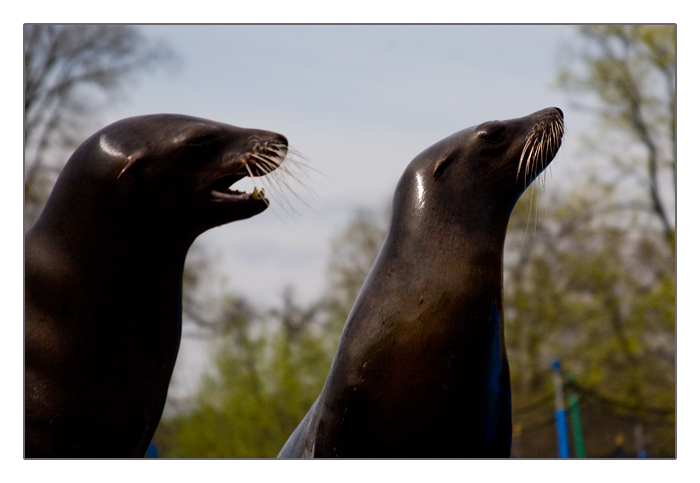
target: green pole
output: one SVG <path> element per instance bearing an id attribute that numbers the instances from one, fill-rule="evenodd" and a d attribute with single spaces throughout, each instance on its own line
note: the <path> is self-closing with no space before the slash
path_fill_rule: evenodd
<path id="1" fill-rule="evenodd" d="M 574 444 L 575 454 L 576 458 L 585 458 L 584 444 L 578 398 L 576 394 L 572 394 L 569 399 L 570 413 Z"/>

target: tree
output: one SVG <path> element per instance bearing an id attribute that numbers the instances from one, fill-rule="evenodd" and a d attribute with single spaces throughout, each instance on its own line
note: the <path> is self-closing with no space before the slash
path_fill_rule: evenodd
<path id="1" fill-rule="evenodd" d="M 608 166 L 618 170 L 614 177 L 607 177 L 621 192 L 629 187 L 623 180 L 631 180 L 634 187 L 641 188 L 638 200 L 632 199 L 628 191 L 624 191 L 625 209 L 640 209 L 649 214 L 660 224 L 669 247 L 675 249 L 676 130 L 676 54 L 675 25 L 617 25 L 595 26 L 580 26 L 582 45 L 579 51 L 567 52 L 568 63 L 560 72 L 559 85 L 575 94 L 592 94 L 595 105 L 589 108 L 599 117 L 604 131 L 596 141 L 588 146 L 604 146 L 602 152 L 613 162 Z M 612 138 L 622 148 L 617 150 L 606 143 Z M 609 130 L 614 136 L 604 136 Z"/>
<path id="2" fill-rule="evenodd" d="M 652 454 L 656 456 L 674 456 L 673 418 L 675 405 L 675 282 L 669 250 L 661 230 L 640 232 L 633 235 L 613 223 L 601 223 L 597 216 L 613 202 L 602 185 L 591 182 L 563 199 L 559 195 L 549 202 L 550 211 L 546 219 L 533 222 L 524 203 L 519 203 L 512 214 L 506 246 L 505 291 L 506 336 L 512 377 L 514 424 L 520 425 L 524 443 L 522 456 L 546 457 L 555 456 L 551 362 L 559 357 L 567 374 L 573 378 L 571 386 L 582 396 L 586 439 L 590 444 L 589 456 L 604 457 L 613 454 L 616 432 L 631 432 L 635 422 L 651 426 L 646 433 L 653 438 Z"/>
<path id="3" fill-rule="evenodd" d="M 317 316 L 319 306 L 301 307 L 293 301 L 293 292 L 287 291 L 284 296 L 282 306 L 265 314 L 258 313 L 242 299 L 229 296 L 213 346 L 216 352 L 215 367 L 204 377 L 198 393 L 190 408 L 173 417 L 162 420 L 155 438 L 161 454 L 167 457 L 275 457 L 289 436 L 314 402 L 322 387 L 332 359 L 332 353 L 326 347 L 323 329 Z"/>
<path id="4" fill-rule="evenodd" d="M 550 217 L 534 226 L 537 243 L 522 249 L 525 233 L 528 219 L 518 206 L 512 215 L 506 253 L 506 298 L 507 338 L 512 366 L 514 419 L 529 435 L 529 456 L 554 456 L 544 447 L 537 448 L 542 428 L 553 425 L 550 363 L 555 356 L 562 357 L 562 364 L 574 379 L 570 387 L 583 394 L 588 436 L 600 458 L 613 453 L 615 435 L 609 431 L 631 432 L 631 424 L 644 424 L 653 441 L 652 456 L 675 455 L 675 181 L 676 177 L 675 126 L 675 26 L 614 25 L 581 27 L 579 49 L 567 54 L 567 64 L 559 75 L 560 85 L 576 96 L 575 106 L 593 113 L 600 130 L 585 148 L 598 159 L 586 182 L 549 205 Z"/>
<path id="5" fill-rule="evenodd" d="M 292 289 L 285 290 L 281 305 L 265 311 L 256 311 L 244 300 L 229 294 L 224 299 L 210 302 L 208 306 L 225 306 L 221 314 L 213 314 L 201 304 L 190 303 L 186 310 L 192 320 L 212 338 L 212 347 L 215 354 L 214 365 L 204 378 L 197 394 L 191 401 L 179 401 L 180 413 L 162 420 L 155 437 L 161 455 L 168 457 L 275 457 L 321 391 L 334 356 L 341 331 L 350 309 L 379 250 L 386 232 L 386 223 L 378 220 L 370 211 L 361 210 L 332 242 L 332 254 L 328 264 L 329 289 L 315 302 L 302 306 L 295 302 Z"/>
<path id="6" fill-rule="evenodd" d="M 172 61 L 175 55 L 163 44 L 146 41 L 136 27 L 121 25 L 29 25 L 24 26 L 24 60 L 25 172 L 25 230 L 30 227 L 40 212 L 58 172 L 67 159 L 67 154 L 77 146 L 94 119 L 100 99 L 109 98 L 117 93 L 131 74 Z"/>

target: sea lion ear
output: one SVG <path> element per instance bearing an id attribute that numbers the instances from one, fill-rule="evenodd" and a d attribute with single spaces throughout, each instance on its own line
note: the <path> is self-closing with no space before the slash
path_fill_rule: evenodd
<path id="1" fill-rule="evenodd" d="M 127 163 L 121 171 L 117 177 L 117 179 L 120 179 L 122 175 L 136 163 L 140 160 L 145 158 L 145 149 L 138 149 L 128 156 L 126 157 Z"/>
<path id="2" fill-rule="evenodd" d="M 434 169 L 433 176 L 436 179 L 438 179 L 444 170 L 454 158 L 452 155 L 446 155 L 437 162 Z"/>
<path id="3" fill-rule="evenodd" d="M 142 148 L 137 150 L 128 155 L 126 154 L 121 146 L 110 141 L 106 134 L 101 134 L 99 140 L 99 146 L 104 153 L 119 159 L 126 159 L 127 163 L 116 178 L 118 179 L 140 159 L 144 158 L 145 150 Z"/>

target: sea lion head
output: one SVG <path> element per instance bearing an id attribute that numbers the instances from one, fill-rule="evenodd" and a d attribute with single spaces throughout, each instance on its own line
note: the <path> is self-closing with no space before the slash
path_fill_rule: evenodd
<path id="1" fill-rule="evenodd" d="M 423 151 L 407 167 L 396 189 L 394 200 L 394 215 L 400 216 L 402 224 L 410 223 L 422 229 L 438 230 L 451 220 L 473 230 L 482 226 L 487 228 L 502 224 L 505 230 L 510 213 L 521 194 L 549 164 L 557 153 L 563 139 L 563 112 L 557 108 L 548 108 L 521 118 L 503 121 L 489 121 L 460 131 L 442 140 Z"/>
<path id="2" fill-rule="evenodd" d="M 127 118 L 116 122 L 102 129 L 89 138 L 75 151 L 58 180 L 54 190 L 63 195 L 63 202 L 78 196 L 84 203 L 105 202 L 111 206 L 118 206 L 122 213 L 131 212 L 131 216 L 161 225 L 169 223 L 188 227 L 195 236 L 210 228 L 233 221 L 248 218 L 264 211 L 270 203 L 261 192 L 248 193 L 228 189 L 232 184 L 245 177 L 265 176 L 274 170 L 284 161 L 289 145 L 284 136 L 267 131 L 241 128 L 200 118 L 171 114 L 159 114 Z M 63 184 L 61 178 L 71 181 Z M 72 190 L 75 196 L 65 193 Z"/>

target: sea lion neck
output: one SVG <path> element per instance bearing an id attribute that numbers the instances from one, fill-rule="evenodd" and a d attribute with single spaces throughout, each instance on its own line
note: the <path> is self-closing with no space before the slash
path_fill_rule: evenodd
<path id="1" fill-rule="evenodd" d="M 117 267 L 148 260 L 147 267 L 161 260 L 165 263 L 183 261 L 188 250 L 198 233 L 190 233 L 167 223 L 150 213 L 148 209 L 128 202 L 106 189 L 102 189 L 98 186 L 82 190 L 81 195 L 94 191 L 95 195 L 84 198 L 73 193 L 63 193 L 59 184 L 53 192 L 61 199 L 58 203 L 50 199 L 36 223 L 27 234 L 27 240 L 49 240 L 54 250 L 74 259 L 75 263 L 89 265 L 99 259 L 101 264 L 113 264 Z"/>
<path id="2" fill-rule="evenodd" d="M 444 180 L 436 180 L 429 174 L 431 170 L 424 167 L 424 162 L 418 157 L 407 168 L 397 186 L 393 200 L 391 217 L 386 242 L 386 251 L 396 251 L 405 255 L 397 257 L 409 261 L 417 254 L 424 253 L 428 258 L 423 262 L 438 263 L 442 259 L 448 260 L 452 257 L 434 257 L 435 253 L 451 253 L 459 260 L 459 252 L 465 253 L 465 262 L 470 263 L 486 256 L 490 261 L 500 260 L 513 202 L 492 195 L 493 187 L 485 184 L 482 180 L 464 177 L 456 189 Z M 479 191 L 485 189 L 490 190 L 480 195 Z"/>

